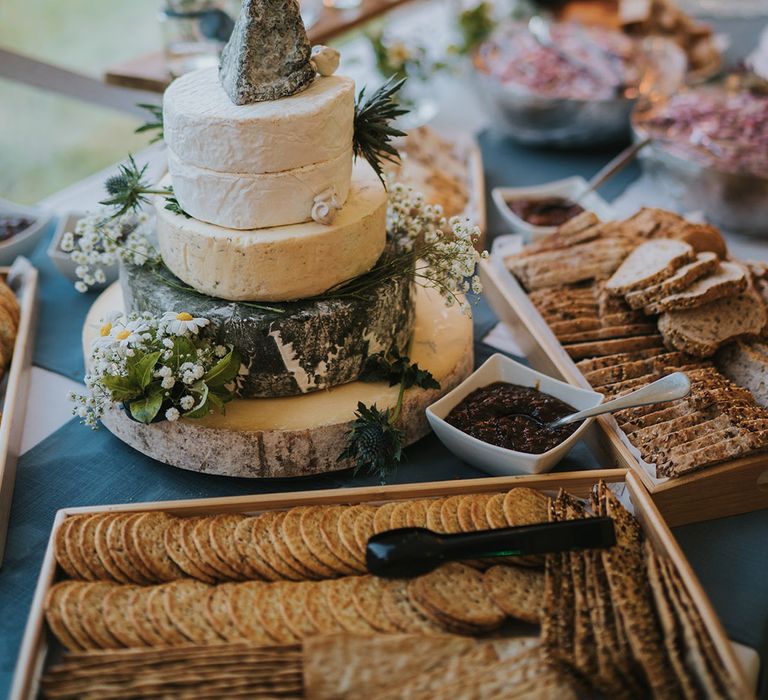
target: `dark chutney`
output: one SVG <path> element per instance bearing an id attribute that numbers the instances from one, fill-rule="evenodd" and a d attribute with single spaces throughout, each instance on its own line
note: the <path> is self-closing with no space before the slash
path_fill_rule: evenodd
<path id="1" fill-rule="evenodd" d="M 577 430 L 581 421 L 553 429 L 541 425 L 575 412 L 575 408 L 556 398 L 537 389 L 504 382 L 496 382 L 471 393 L 450 412 L 444 420 L 450 424 L 475 438 L 499 447 L 532 454 L 541 454 L 557 446 Z"/>
<path id="2" fill-rule="evenodd" d="M 557 197 L 543 198 L 517 199 L 507 201 L 507 205 L 512 212 L 525 221 L 534 226 L 558 226 L 573 218 L 584 211 L 580 205 L 568 199 Z"/>

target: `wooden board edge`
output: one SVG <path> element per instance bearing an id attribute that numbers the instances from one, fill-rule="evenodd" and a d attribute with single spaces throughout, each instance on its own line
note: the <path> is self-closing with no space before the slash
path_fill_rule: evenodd
<path id="1" fill-rule="evenodd" d="M 30 265 L 24 271 L 20 319 L 14 346 L 14 350 L 8 374 L 3 415 L 0 425 L 0 567 L 2 566 L 16 472 L 16 464 L 18 459 L 25 420 L 33 350 L 35 323 L 37 312 L 37 300 L 38 270 Z M 0 273 L 3 277 L 7 276 L 10 268 L 0 268 Z"/>
<path id="2" fill-rule="evenodd" d="M 729 639 L 702 586 L 656 505 L 640 480 L 634 472 L 628 470 L 626 480 L 631 497 L 636 509 L 636 514 L 656 551 L 663 553 L 672 560 L 694 604 L 702 619 L 727 671 L 737 683 L 739 691 L 747 699 L 755 696 L 750 690 L 742 668 L 735 655 Z"/>

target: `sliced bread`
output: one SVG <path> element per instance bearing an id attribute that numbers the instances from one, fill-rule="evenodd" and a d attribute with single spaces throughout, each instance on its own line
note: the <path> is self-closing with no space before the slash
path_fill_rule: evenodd
<path id="1" fill-rule="evenodd" d="M 686 289 L 680 292 L 666 296 L 656 302 L 652 302 L 644 307 L 645 314 L 653 315 L 672 310 L 695 308 L 717 300 L 735 296 L 745 291 L 748 285 L 748 273 L 744 267 L 736 263 L 723 261 L 713 273 L 696 281 Z"/>
<path id="2" fill-rule="evenodd" d="M 621 295 L 656 284 L 672 275 L 679 268 L 695 258 L 694 250 L 690 245 L 682 241 L 671 239 L 659 238 L 643 243 L 635 248 L 606 283 L 605 287 L 611 294 Z"/>
<path id="3" fill-rule="evenodd" d="M 684 222 L 672 232 L 669 236 L 689 243 L 697 253 L 707 251 L 715 253 L 721 259 L 727 258 L 727 247 L 724 238 L 718 229 L 712 225 L 699 223 L 688 222 Z"/>
<path id="4" fill-rule="evenodd" d="M 627 294 L 625 298 L 628 305 L 634 309 L 640 309 L 647 305 L 660 300 L 667 296 L 684 290 L 699 279 L 709 274 L 717 269 L 719 262 L 717 255 L 711 252 L 698 253 L 695 260 L 681 267 L 670 277 L 657 284 Z"/>
<path id="5" fill-rule="evenodd" d="M 765 305 L 760 296 L 750 287 L 746 292 L 732 298 L 721 299 L 693 309 L 668 311 L 659 316 L 658 327 L 668 345 L 682 351 L 698 357 L 708 357 L 714 355 L 719 348 L 731 342 L 742 339 L 755 339 L 763 330 L 768 320 Z"/>
<path id="6" fill-rule="evenodd" d="M 660 353 L 663 347 L 662 338 L 658 335 L 652 335 L 579 343 L 565 346 L 566 351 L 572 359 L 577 360 L 621 353 L 627 353 L 642 350 L 653 349 Z"/>
<path id="7" fill-rule="evenodd" d="M 737 342 L 725 348 L 718 353 L 716 362 L 722 373 L 737 384 L 749 390 L 761 406 L 768 407 L 768 345 L 761 342 Z"/>

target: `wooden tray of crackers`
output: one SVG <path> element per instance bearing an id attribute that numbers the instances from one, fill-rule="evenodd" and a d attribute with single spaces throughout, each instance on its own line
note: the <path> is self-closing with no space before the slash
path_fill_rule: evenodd
<path id="1" fill-rule="evenodd" d="M 688 563 L 639 480 L 630 471 L 606 470 L 539 477 L 514 477 L 69 509 L 57 513 L 40 575 L 17 666 L 11 698 L 179 697 L 450 698 L 533 697 L 524 693 L 536 687 L 544 698 L 617 697 L 671 696 L 686 690 L 706 697 L 751 698 L 729 642 Z M 381 579 L 365 574 L 365 546 L 370 535 L 405 526 L 427 527 L 440 532 L 462 532 L 592 516 L 613 518 L 617 546 L 542 556 L 450 563 L 411 579 Z"/>
<path id="2" fill-rule="evenodd" d="M 2 412 L 0 416 L 0 565 L 2 564 L 18 456 L 20 449 L 26 410 L 36 313 L 37 270 L 24 258 L 19 258 L 13 267 L 0 267 L 0 359 L 0 395 L 2 399 Z"/>
<path id="3" fill-rule="evenodd" d="M 708 380 L 736 395 L 747 394 L 745 390 L 728 381 L 710 361 L 693 358 L 665 344 L 652 317 L 631 319 L 617 332 L 600 317 L 603 301 L 591 298 L 599 285 L 578 284 L 552 289 L 560 298 L 568 320 L 585 314 L 596 327 L 590 342 L 570 342 L 589 334 L 564 335 L 558 330 L 574 323 L 542 315 L 550 311 L 541 305 L 546 288 L 528 294 L 507 265 L 522 251 L 522 241 L 513 235 L 496 239 L 490 260 L 482 262 L 480 275 L 488 301 L 501 320 L 512 326 L 532 365 L 576 385 L 613 395 L 612 388 L 627 391 L 666 373 L 681 370 L 688 372 L 694 386 L 691 397 L 697 398 L 698 382 L 706 392 Z M 614 416 L 598 416 L 603 445 L 620 467 L 630 469 L 643 481 L 670 527 L 768 508 L 768 456 L 760 445 L 744 456 L 712 462 L 696 461 L 693 442 L 677 447 L 674 453 L 687 468 L 676 475 L 660 477 L 652 464 L 646 463 L 640 450 L 630 441 L 633 427 L 620 412 L 621 427 Z M 677 216 L 660 210 L 644 210 L 627 222 L 610 222 L 601 225 L 612 228 L 635 220 L 638 226 L 648 224 L 655 215 L 669 218 L 669 225 L 676 225 Z M 653 432 L 650 438 L 666 449 L 665 444 L 675 444 L 661 426 L 669 425 L 666 420 L 643 432 Z M 614 298 L 605 303 L 614 307 L 606 313 L 625 319 L 634 313 Z M 591 377 L 610 373 L 616 383 L 608 386 L 590 384 L 584 373 Z M 708 240 L 714 235 L 712 228 L 682 222 L 681 227 L 690 226 L 694 233 Z M 651 374 L 635 379 L 637 374 L 620 374 L 632 362 L 634 367 L 653 367 Z M 714 438 L 706 435 L 707 425 L 692 425 L 692 430 L 711 443 Z M 752 397 L 749 408 L 762 416 L 763 410 Z M 615 265 L 611 260 L 596 258 L 590 265 Z M 656 366 L 656 357 L 669 358 L 669 367 Z M 619 369 L 609 363 L 615 358 L 624 363 Z M 728 425 L 739 429 L 737 414 Z M 579 264 L 577 253 L 572 253 L 573 268 Z M 603 248 L 604 255 L 614 255 L 615 251 Z M 643 409 L 635 409 L 642 422 Z M 588 303 L 580 295 L 590 296 Z M 691 453 L 684 453 L 689 444 Z"/>

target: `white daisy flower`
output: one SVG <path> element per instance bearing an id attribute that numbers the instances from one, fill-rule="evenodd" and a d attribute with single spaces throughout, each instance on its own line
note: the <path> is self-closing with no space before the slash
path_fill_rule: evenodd
<path id="1" fill-rule="evenodd" d="M 204 327 L 210 324 L 209 319 L 201 318 L 196 318 L 187 312 L 176 313 L 169 312 L 163 315 L 162 321 L 167 324 L 168 330 L 172 333 L 179 336 L 185 336 L 191 333 L 195 335 Z"/>

